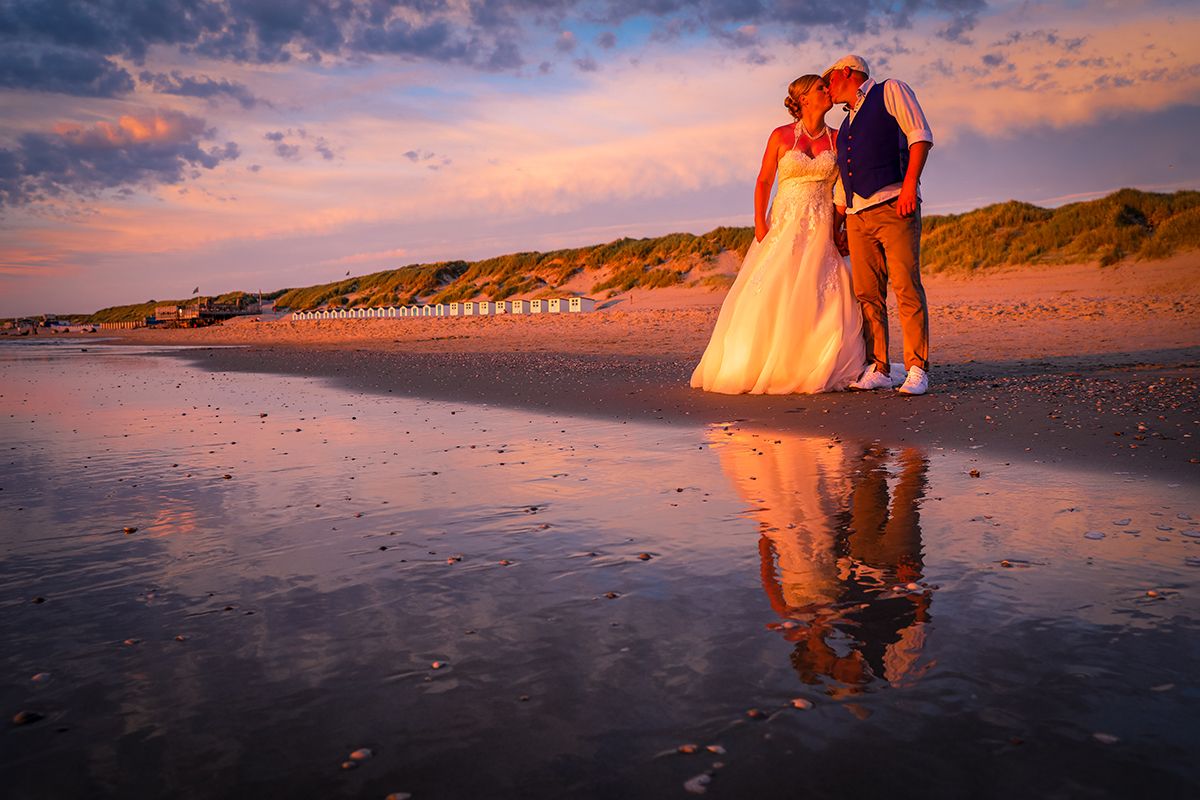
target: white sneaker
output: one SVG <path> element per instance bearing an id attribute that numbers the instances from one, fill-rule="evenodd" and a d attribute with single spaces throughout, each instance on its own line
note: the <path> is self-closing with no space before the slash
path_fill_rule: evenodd
<path id="1" fill-rule="evenodd" d="M 893 388 L 895 384 L 889 374 L 878 371 L 873 363 L 857 381 L 852 382 L 849 386 L 850 389 L 862 391 Z"/>
<path id="2" fill-rule="evenodd" d="M 909 395 L 922 395 L 927 392 L 929 383 L 927 371 L 919 367 L 914 366 L 909 369 L 906 378 L 897 391 L 902 394 Z"/>

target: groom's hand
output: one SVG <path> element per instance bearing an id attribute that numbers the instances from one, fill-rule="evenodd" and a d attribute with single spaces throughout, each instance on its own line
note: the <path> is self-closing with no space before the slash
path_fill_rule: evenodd
<path id="1" fill-rule="evenodd" d="M 918 210 L 918 194 L 916 185 L 911 186 L 905 182 L 898 197 L 896 206 L 898 214 L 902 217 L 910 217 Z"/>

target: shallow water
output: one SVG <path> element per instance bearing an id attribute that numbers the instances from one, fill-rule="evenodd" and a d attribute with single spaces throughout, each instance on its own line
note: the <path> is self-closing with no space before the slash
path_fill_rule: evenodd
<path id="1" fill-rule="evenodd" d="M 1194 485 L 998 461 L 985 456 L 723 426 L 683 429 L 349 393 L 311 379 L 207 373 L 154 351 L 62 342 L 0 346 L 0 634 L 0 710 L 44 717 L 4 731 L 0 776 L 8 797 L 226 797 L 230 796 L 599 797 L 688 797 L 685 782 L 716 797 L 1069 797 L 1196 794 L 1200 647 L 1200 497 Z M 375 755 L 351 771 L 340 765 L 361 746 Z"/>

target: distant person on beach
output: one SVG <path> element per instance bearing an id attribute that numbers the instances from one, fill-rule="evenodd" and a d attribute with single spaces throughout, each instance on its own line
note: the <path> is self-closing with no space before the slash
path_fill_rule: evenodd
<path id="1" fill-rule="evenodd" d="M 839 130 L 837 159 L 840 179 L 834 189 L 838 228 L 844 218 L 854 286 L 865 323 L 863 330 L 869 366 L 851 388 L 863 390 L 890 389 L 897 383 L 889 362 L 887 291 L 890 280 L 896 295 L 903 337 L 905 378 L 897 390 L 902 394 L 921 395 L 928 390 L 928 308 L 920 274 L 919 255 L 921 227 L 919 182 L 932 142 L 932 132 L 911 87 L 892 78 L 879 83 L 872 80 L 867 62 L 859 55 L 846 55 L 834 63 L 823 75 L 833 102 L 846 104 L 850 112 Z"/>
<path id="2" fill-rule="evenodd" d="M 851 283 L 850 272 L 835 243 L 835 216 L 833 186 L 837 176 L 837 138 L 824 121 L 833 104 L 821 76 L 807 74 L 790 83 L 784 105 L 795 121 L 775 129 L 769 136 L 755 190 L 755 234 L 736 279 L 725 300 L 704 355 L 691 376 L 691 387 L 726 394 L 780 394 L 825 392 L 845 389 L 861 375 L 866 358 L 860 308 Z M 779 182 L 774 202 L 767 206 L 777 175 Z"/>

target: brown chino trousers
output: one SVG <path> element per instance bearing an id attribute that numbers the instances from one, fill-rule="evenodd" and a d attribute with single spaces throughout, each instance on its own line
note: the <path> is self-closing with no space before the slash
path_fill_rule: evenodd
<path id="1" fill-rule="evenodd" d="M 864 320 L 863 332 L 868 358 L 872 359 L 877 369 L 886 374 L 890 370 L 887 295 L 889 280 L 896 295 L 904 346 L 904 363 L 906 370 L 916 366 L 928 371 L 928 308 L 919 268 L 921 221 L 919 208 L 911 217 L 901 217 L 896 210 L 897 201 L 893 200 L 847 216 L 847 232 L 854 289 L 862 309 Z"/>

